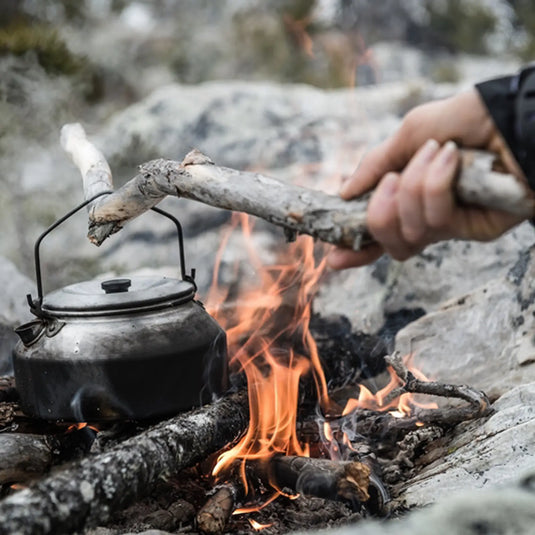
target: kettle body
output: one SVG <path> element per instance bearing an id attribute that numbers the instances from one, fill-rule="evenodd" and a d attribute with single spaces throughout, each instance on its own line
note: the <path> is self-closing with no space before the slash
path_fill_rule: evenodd
<path id="1" fill-rule="evenodd" d="M 77 315 L 62 313 L 40 319 L 20 327 L 17 331 L 33 331 L 34 338 L 18 341 L 13 354 L 14 372 L 22 410 L 27 414 L 45 419 L 77 421 L 95 421 L 125 419 L 147 419 L 168 415 L 209 402 L 227 388 L 227 356 L 225 332 L 206 311 L 201 303 L 192 299 L 186 302 L 167 303 L 157 309 L 93 315 Z"/>
<path id="2" fill-rule="evenodd" d="M 49 420 L 98 421 L 125 419 L 149 419 L 173 414 L 211 401 L 227 389 L 228 375 L 226 334 L 195 297 L 194 271 L 189 275 L 185 274 L 181 225 L 174 217 L 159 209 L 152 208 L 177 224 L 180 251 L 182 279 L 147 277 L 80 282 L 43 295 L 39 257 L 39 245 L 46 234 L 82 207 L 89 203 L 91 198 L 53 225 L 38 239 L 35 250 L 38 297 L 35 301 L 28 295 L 31 310 L 38 318 L 15 329 L 20 338 L 13 351 L 13 367 L 22 410 L 29 415 Z"/>

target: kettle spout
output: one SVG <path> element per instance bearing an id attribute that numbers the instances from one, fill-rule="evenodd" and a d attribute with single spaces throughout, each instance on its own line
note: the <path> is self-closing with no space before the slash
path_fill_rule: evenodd
<path id="1" fill-rule="evenodd" d="M 35 342 L 40 336 L 44 331 L 46 327 L 46 323 L 41 320 L 34 320 L 16 328 L 15 331 L 18 335 L 25 346 L 29 346 Z"/>

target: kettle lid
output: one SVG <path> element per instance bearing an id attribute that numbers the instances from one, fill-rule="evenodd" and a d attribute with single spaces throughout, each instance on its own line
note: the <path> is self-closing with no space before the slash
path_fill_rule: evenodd
<path id="1" fill-rule="evenodd" d="M 196 288 L 193 282 L 169 278 L 143 277 L 121 278 L 105 280 L 94 280 L 77 283 L 56 290 L 44 296 L 41 310 L 48 315 L 66 315 L 73 316 L 100 315 L 152 310 L 184 303 L 194 299 Z"/>

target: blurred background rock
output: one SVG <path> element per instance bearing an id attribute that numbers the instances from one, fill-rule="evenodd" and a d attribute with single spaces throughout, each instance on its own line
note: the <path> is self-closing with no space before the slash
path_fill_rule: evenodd
<path id="1" fill-rule="evenodd" d="M 105 0 L 2 0 L 0 4 L 0 163 L 3 177 L 0 195 L 1 255 L 11 260 L 24 275 L 33 277 L 33 242 L 42 230 L 83 198 L 78 173 L 59 148 L 59 129 L 65 122 L 80 121 L 112 165 L 116 186 L 135 173 L 135 166 L 152 157 L 179 158 L 194 145 L 206 151 L 218 163 L 256 168 L 290 180 L 302 179 L 304 165 L 315 165 L 315 176 L 349 173 L 367 147 L 390 133 L 406 110 L 430 98 L 447 95 L 480 79 L 515 70 L 535 50 L 535 5 L 527 0 L 259 0 L 165 0 L 143 1 Z M 132 245 L 122 257 L 114 256 L 116 242 L 103 252 L 91 248 L 78 230 L 63 231 L 47 243 L 49 254 L 44 256 L 49 286 L 54 287 L 108 270 L 141 267 L 145 261 L 170 265 L 170 253 L 157 254 L 149 247 L 170 241 L 170 231 L 157 223 L 134 223 L 131 231 L 145 246 Z M 174 200 L 167 204 L 194 228 L 190 234 L 195 265 L 208 263 L 218 240 L 202 234 L 227 217 L 190 203 Z M 85 229 L 84 213 L 76 223 Z"/>

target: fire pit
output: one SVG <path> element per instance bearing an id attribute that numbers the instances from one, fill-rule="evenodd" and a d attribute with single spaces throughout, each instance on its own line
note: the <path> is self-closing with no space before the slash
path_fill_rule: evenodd
<path id="1" fill-rule="evenodd" d="M 60 460 L 84 457 L 90 448 L 99 455 L 81 460 L 77 465 L 7 499 L 0 507 L 6 533 L 25 525 L 30 532 L 49 524 L 56 534 L 105 520 L 121 532 L 141 526 L 172 530 L 181 525 L 195 525 L 205 533 L 248 532 L 284 533 L 297 527 L 349 522 L 368 515 L 383 515 L 397 511 L 397 488 L 418 471 L 418 459 L 438 440 L 443 440 L 454 424 L 486 414 L 489 405 L 484 395 L 468 388 L 428 382 L 415 371 L 409 371 L 401 354 L 385 360 L 383 368 L 390 371 L 390 379 L 367 377 L 367 386 L 347 383 L 347 378 L 326 374 L 323 365 L 361 375 L 353 354 L 340 354 L 340 346 L 333 347 L 328 332 L 336 324 L 339 337 L 365 337 L 351 332 L 351 326 L 339 320 L 324 321 L 312 314 L 311 306 L 314 292 L 325 265 L 316 262 L 312 242 L 302 238 L 273 266 L 259 267 L 260 284 L 234 296 L 243 307 L 232 306 L 228 291 L 214 287 L 207 301 L 209 310 L 226 329 L 235 389 L 247 378 L 248 397 L 242 392 L 196 412 L 180 416 L 139 433 L 140 423 L 98 424 L 99 433 L 86 426 L 66 433 L 66 426 L 45 425 L 45 434 L 36 442 L 42 449 L 40 468 L 24 474 L 23 459 L 12 461 L 18 467 L 17 476 L 5 474 L 4 493 L 12 493 L 14 484 L 23 484 Z M 463 406 L 440 408 L 416 407 L 410 393 L 457 397 L 465 401 Z M 42 425 L 23 418 L 12 401 L 1 404 L 14 410 L 4 418 L 4 427 Z M 152 497 L 121 512 L 122 506 L 150 489 Z M 57 516 L 55 500 L 68 505 L 77 515 Z M 17 393 L 6 384 L 4 398 L 14 400 Z M 18 508 L 19 500 L 29 500 L 33 507 Z M 248 430 L 233 446 L 228 448 L 244 429 Z M 169 475 L 167 483 L 160 482 L 162 472 Z M 76 481 L 74 487 L 65 488 L 66 481 Z M 224 451 L 217 457 L 210 455 L 223 447 Z M 199 462 L 197 469 L 180 471 Z M 52 449 L 42 446 L 52 440 Z M 46 453 L 55 448 L 60 454 Z"/>

